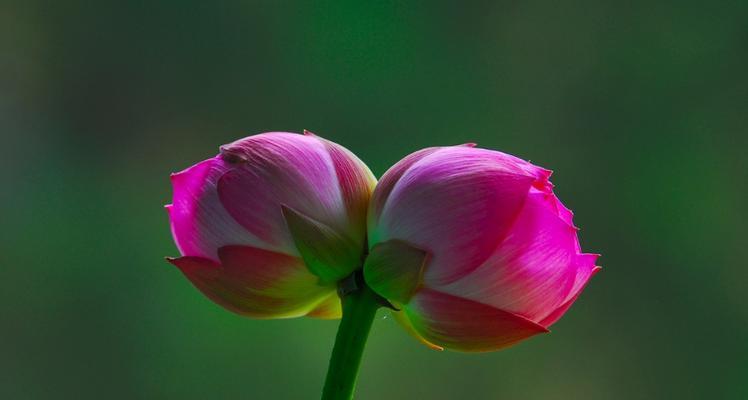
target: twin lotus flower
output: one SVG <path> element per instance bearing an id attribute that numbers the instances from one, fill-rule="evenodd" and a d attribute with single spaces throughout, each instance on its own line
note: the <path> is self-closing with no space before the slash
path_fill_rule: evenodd
<path id="1" fill-rule="evenodd" d="M 221 147 L 220 154 L 173 175 L 174 201 L 168 208 L 173 236 L 182 257 L 170 259 L 198 289 L 215 302 L 239 314 L 257 318 L 284 318 L 295 317 L 340 318 L 339 282 L 362 271 L 363 280 L 393 311 L 397 320 L 411 334 L 432 348 L 465 351 L 497 350 L 544 331 L 564 314 L 599 267 L 595 266 L 597 255 L 582 253 L 570 211 L 554 196 L 549 178 L 551 172 L 510 155 L 469 145 L 427 148 L 405 157 L 377 180 L 365 164 L 344 147 L 314 135 L 274 132 L 251 136 Z"/>

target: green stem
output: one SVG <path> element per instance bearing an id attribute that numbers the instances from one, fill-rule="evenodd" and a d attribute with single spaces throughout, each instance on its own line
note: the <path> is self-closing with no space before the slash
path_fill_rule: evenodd
<path id="1" fill-rule="evenodd" d="M 380 306 L 374 293 L 369 287 L 363 284 L 360 288 L 343 296 L 342 301 L 342 315 L 329 365 L 325 384 L 321 400 L 348 400 L 352 399 L 363 351 L 377 310 Z"/>

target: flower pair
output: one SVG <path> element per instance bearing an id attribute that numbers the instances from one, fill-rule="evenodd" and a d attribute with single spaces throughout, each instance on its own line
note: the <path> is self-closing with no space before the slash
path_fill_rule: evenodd
<path id="1" fill-rule="evenodd" d="M 232 311 L 255 318 L 281 318 L 303 316 L 338 319 L 342 310 L 336 289 L 339 282 L 362 268 L 365 283 L 394 307 L 397 320 L 412 334 L 430 347 L 469 351 L 486 351 L 501 348 L 547 330 L 570 306 L 595 271 L 596 255 L 582 253 L 570 212 L 553 194 L 548 171 L 509 155 L 468 145 L 428 148 L 409 155 L 387 171 L 378 183 L 366 165 L 347 149 L 314 135 L 272 132 L 251 136 L 221 147 L 220 154 L 172 176 L 174 191 L 173 204 L 168 206 L 173 236 L 182 257 L 170 260 L 209 298 Z"/>

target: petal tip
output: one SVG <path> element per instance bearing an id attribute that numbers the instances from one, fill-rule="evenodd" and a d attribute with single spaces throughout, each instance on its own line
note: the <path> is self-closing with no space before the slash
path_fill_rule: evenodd
<path id="1" fill-rule="evenodd" d="M 540 174 L 542 178 L 548 179 L 553 175 L 554 171 L 549 169 L 538 166 L 535 167 L 537 167 Z"/>
<path id="2" fill-rule="evenodd" d="M 283 216 L 287 219 L 289 216 L 294 214 L 296 212 L 293 209 L 284 203 L 281 203 L 280 205 Z"/>
<path id="3" fill-rule="evenodd" d="M 247 161 L 246 155 L 235 149 L 230 147 L 232 145 L 223 145 L 219 147 L 219 155 L 221 159 L 227 163 L 232 164 L 237 164 L 242 163 Z"/>

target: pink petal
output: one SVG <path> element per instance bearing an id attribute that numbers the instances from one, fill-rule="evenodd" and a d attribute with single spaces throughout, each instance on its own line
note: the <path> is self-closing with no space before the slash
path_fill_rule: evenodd
<path id="1" fill-rule="evenodd" d="M 333 142 L 317 137 L 324 145 L 331 158 L 344 203 L 348 214 L 350 236 L 356 241 L 358 246 L 364 246 L 364 240 L 366 236 L 366 218 L 369 200 L 372 192 L 377 182 L 375 177 L 366 165 L 349 150 Z"/>
<path id="2" fill-rule="evenodd" d="M 226 173 L 218 183 L 218 191 L 221 202 L 240 225 L 264 241 L 289 253 L 296 254 L 293 242 L 286 227 L 281 210 L 283 204 L 343 232 L 347 232 L 348 227 L 347 216 L 338 184 L 335 167 L 323 143 L 314 137 L 287 133 L 267 133 L 249 137 L 222 147 L 222 156 L 237 163 L 236 168 Z"/>
<path id="3" fill-rule="evenodd" d="M 535 321 L 543 320 L 570 298 L 588 277 L 594 267 L 594 263 L 581 262 L 577 250 L 576 229 L 559 216 L 549 200 L 550 193 L 534 192 L 529 195 L 510 232 L 497 247 L 493 255 L 482 265 L 470 274 L 450 285 L 437 287 L 439 290 L 492 305 Z"/>
<path id="4" fill-rule="evenodd" d="M 446 284 L 466 275 L 485 261 L 508 232 L 524 202 L 530 187 L 542 177 L 531 175 L 528 167 L 513 161 L 512 157 L 493 151 L 463 147 L 450 147 L 427 155 L 412 165 L 400 178 L 391 192 L 379 219 L 370 229 L 372 240 L 370 247 L 377 241 L 392 239 L 402 240 L 427 251 L 433 256 L 425 270 L 424 281 L 426 286 Z"/>
<path id="5" fill-rule="evenodd" d="M 317 277 L 311 274 L 300 259 L 288 255 L 246 246 L 227 246 L 219 249 L 220 263 L 201 257 L 184 257 L 168 260 L 181 269 L 191 282 L 209 298 L 224 307 L 240 314 L 258 318 L 284 318 L 302 316 L 314 310 L 332 294 L 336 292 L 333 286 L 319 286 Z"/>
<path id="6" fill-rule="evenodd" d="M 428 289 L 420 289 L 402 312 L 410 323 L 409 330 L 430 344 L 454 350 L 472 352 L 494 351 L 511 345 L 536 334 L 547 332 L 545 328 L 531 321 L 506 311 L 473 301 Z"/>
<path id="7" fill-rule="evenodd" d="M 442 149 L 442 147 L 433 147 L 420 150 L 409 155 L 404 158 L 387 170 L 378 183 L 371 200 L 369 215 L 370 220 L 377 221 L 391 192 L 395 185 L 406 171 L 414 164 L 430 154 Z"/>
<path id="8" fill-rule="evenodd" d="M 238 244 L 257 245 L 262 243 L 242 227 L 233 219 L 220 203 L 216 189 L 216 184 L 220 177 L 232 167 L 218 157 L 214 157 L 199 163 L 181 172 L 172 175 L 173 195 L 173 204 L 167 206 L 173 236 L 181 255 L 207 258 L 218 261 L 217 249 L 225 245 Z"/>
<path id="9" fill-rule="evenodd" d="M 573 221 L 573 212 L 569 209 L 554 195 L 552 198 L 552 202 L 554 203 L 557 214 L 560 218 L 570 226 L 574 226 Z"/>
<path id="10" fill-rule="evenodd" d="M 567 298 L 559 307 L 554 310 L 547 316 L 538 323 L 544 326 L 549 327 L 559 320 L 577 299 L 592 276 L 594 276 L 602 268 L 595 266 L 591 268 L 580 266 L 579 272 L 576 277 L 574 285 Z M 586 257 L 591 256 L 596 259 L 597 255 L 583 254 L 579 257 Z"/>

